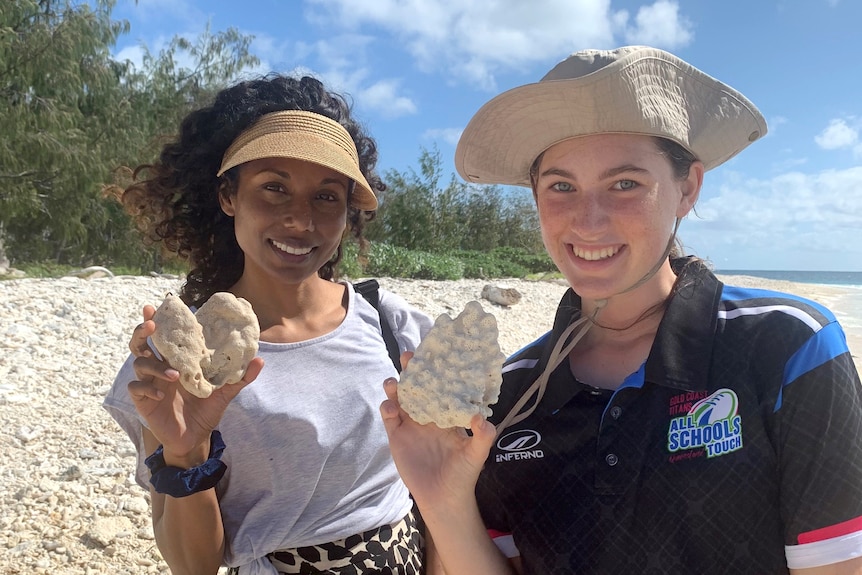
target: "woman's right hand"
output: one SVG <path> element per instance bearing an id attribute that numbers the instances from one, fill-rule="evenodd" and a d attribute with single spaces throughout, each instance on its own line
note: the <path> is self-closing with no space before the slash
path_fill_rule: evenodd
<path id="1" fill-rule="evenodd" d="M 432 423 L 422 425 L 413 420 L 400 406 L 397 399 L 397 380 L 389 379 L 383 384 L 388 399 L 381 404 L 380 410 L 389 439 L 390 449 L 397 468 L 405 484 L 419 505 L 423 515 L 434 509 L 442 511 L 447 508 L 460 508 L 464 505 L 475 501 L 475 485 L 496 436 L 495 427 L 479 415 L 474 415 L 471 424 L 472 437 L 463 429 L 457 428 L 441 429 Z"/>
<path id="2" fill-rule="evenodd" d="M 129 383 L 128 390 L 137 410 L 153 434 L 163 446 L 166 464 L 182 467 L 194 467 L 208 458 L 210 433 L 216 428 L 230 401 L 247 385 L 257 377 L 263 366 L 263 358 L 256 357 L 249 364 L 241 382 L 216 388 L 208 398 L 199 398 L 185 390 L 179 382 L 179 373 L 166 362 L 158 359 L 149 347 L 146 339 L 155 332 L 154 314 L 156 309 L 148 305 L 143 308 L 144 321 L 135 328 L 129 346 L 134 358 L 134 368 L 137 379 Z"/>

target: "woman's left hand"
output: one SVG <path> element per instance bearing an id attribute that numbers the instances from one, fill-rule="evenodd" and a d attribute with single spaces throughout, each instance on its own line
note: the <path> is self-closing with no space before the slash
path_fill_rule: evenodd
<path id="1" fill-rule="evenodd" d="M 433 423 L 422 425 L 413 420 L 400 406 L 397 399 L 397 380 L 390 378 L 383 384 L 388 399 L 381 404 L 381 413 L 388 436 L 392 455 L 402 479 L 419 505 L 423 515 L 432 508 L 458 507 L 474 500 L 475 484 L 497 434 L 494 426 L 477 414 L 471 421 L 472 438 L 461 428 L 441 429 Z"/>

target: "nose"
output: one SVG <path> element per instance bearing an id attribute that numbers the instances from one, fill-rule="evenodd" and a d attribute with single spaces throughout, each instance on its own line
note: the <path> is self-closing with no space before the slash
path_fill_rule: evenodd
<path id="1" fill-rule="evenodd" d="M 313 217 L 313 212 L 311 203 L 301 198 L 294 198 L 286 207 L 284 217 L 285 226 L 304 231 L 314 231 L 315 227 Z"/>
<path id="2" fill-rule="evenodd" d="M 585 239 L 589 239 L 600 236 L 607 226 L 608 216 L 601 194 L 585 192 L 578 195 L 571 208 L 571 223 L 572 229 Z"/>

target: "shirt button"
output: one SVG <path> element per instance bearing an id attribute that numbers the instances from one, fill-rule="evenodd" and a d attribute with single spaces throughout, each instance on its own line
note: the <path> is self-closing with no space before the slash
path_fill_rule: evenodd
<path id="1" fill-rule="evenodd" d="M 622 413 L 622 409 L 618 406 L 615 406 L 610 409 L 610 416 L 615 420 L 619 419 Z"/>
<path id="2" fill-rule="evenodd" d="M 617 464 L 619 460 L 618 456 L 612 453 L 607 455 L 606 456 L 605 460 L 607 464 L 607 465 L 612 467 L 616 465 L 618 465 Z"/>

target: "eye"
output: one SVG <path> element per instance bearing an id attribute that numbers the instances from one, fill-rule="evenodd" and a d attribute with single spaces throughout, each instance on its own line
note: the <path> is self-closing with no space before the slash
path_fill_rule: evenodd
<path id="1" fill-rule="evenodd" d="M 319 202 L 336 204 L 339 205 L 346 204 L 349 187 L 346 178 L 336 177 L 327 177 L 318 183 L 312 190 L 314 200 Z"/>
<path id="2" fill-rule="evenodd" d="M 566 182 L 562 181 L 556 183 L 551 186 L 551 190 L 552 189 L 559 192 L 570 192 L 574 190 L 574 188 L 571 183 Z"/>
<path id="3" fill-rule="evenodd" d="M 614 189 L 625 191 L 632 190 L 638 186 L 638 183 L 632 180 L 620 180 L 614 184 Z"/>
<path id="4" fill-rule="evenodd" d="M 262 186 L 264 190 L 274 192 L 280 193 L 284 193 L 285 189 L 283 185 L 277 182 L 269 182 Z"/>

